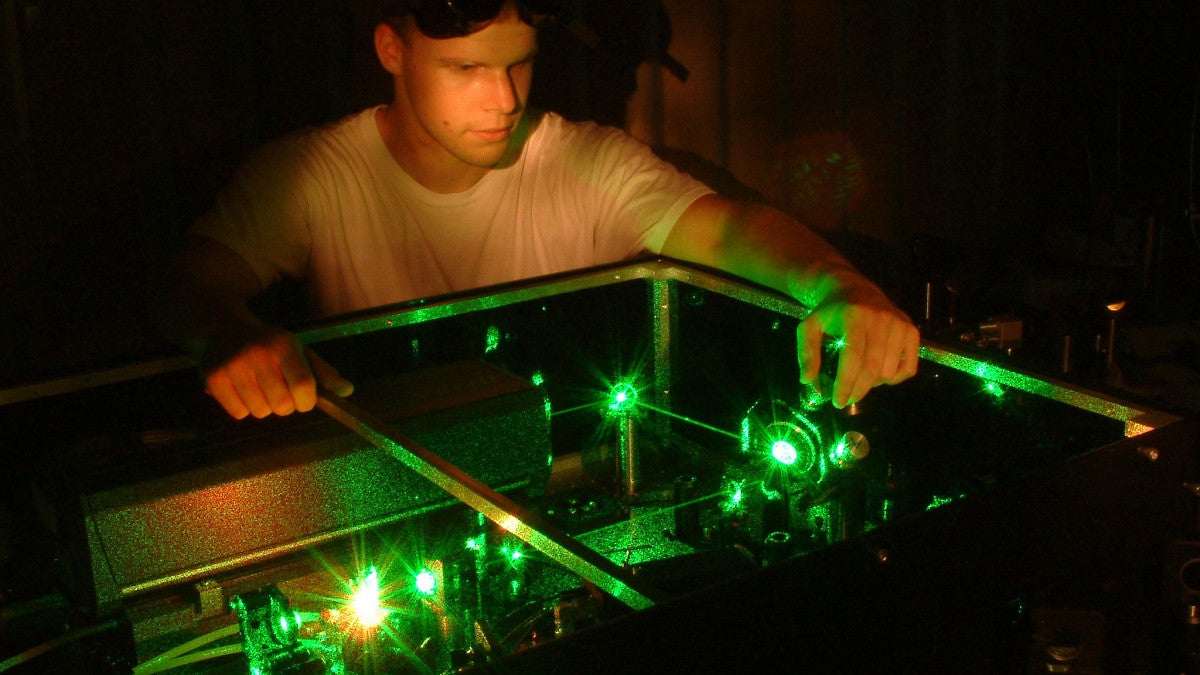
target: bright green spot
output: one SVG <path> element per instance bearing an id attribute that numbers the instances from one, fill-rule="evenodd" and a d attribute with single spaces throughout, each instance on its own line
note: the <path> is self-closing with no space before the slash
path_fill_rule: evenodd
<path id="1" fill-rule="evenodd" d="M 485 353 L 490 353 L 495 351 L 499 348 L 501 340 L 501 332 L 498 326 L 488 326 L 486 333 Z"/>
<path id="2" fill-rule="evenodd" d="M 995 382 L 987 382 L 985 385 L 984 390 L 996 398 L 1002 398 L 1006 393 L 1004 387 Z"/>
<path id="3" fill-rule="evenodd" d="M 418 592 L 424 595 L 432 595 L 436 587 L 436 580 L 432 572 L 428 570 L 423 570 L 417 574 L 415 581 L 416 583 L 416 588 Z"/>
<path id="4" fill-rule="evenodd" d="M 543 373 L 540 371 L 535 371 L 531 376 L 531 382 L 536 386 L 541 386 L 544 384 L 545 380 Z"/>
<path id="5" fill-rule="evenodd" d="M 350 604 L 359 623 L 365 626 L 378 626 L 386 616 L 388 612 L 381 607 L 381 600 L 380 585 L 377 570 L 372 566 L 362 578 L 355 584 Z"/>
<path id="6" fill-rule="evenodd" d="M 930 503 L 926 508 L 926 511 L 930 511 L 955 501 L 956 498 L 947 496 L 934 495 Z"/>
<path id="7" fill-rule="evenodd" d="M 808 396 L 805 403 L 805 407 L 811 409 L 819 408 L 825 401 L 825 399 L 815 386 L 809 386 L 807 389 Z"/>
<path id="8" fill-rule="evenodd" d="M 467 539 L 466 543 L 466 547 L 468 550 L 477 551 L 482 549 L 482 544 L 481 537 L 476 538 L 471 538 Z"/>
<path id="9" fill-rule="evenodd" d="M 836 464 L 841 464 L 855 459 L 844 439 L 833 447 L 830 452 L 830 459 Z"/>
<path id="10" fill-rule="evenodd" d="M 739 509 L 744 498 L 742 482 L 738 481 L 730 481 L 726 487 L 726 491 L 727 499 L 720 503 L 720 508 L 725 512 L 730 513 Z"/>
<path id="11" fill-rule="evenodd" d="M 797 460 L 798 454 L 794 445 L 784 440 L 780 440 L 773 443 L 771 450 L 772 457 L 777 461 L 785 465 L 793 465 Z"/>
<path id="12" fill-rule="evenodd" d="M 631 410 L 636 406 L 638 393 L 636 389 L 632 384 L 626 383 L 619 383 L 611 389 L 609 400 L 609 409 L 615 411 L 627 411 Z"/>
<path id="13" fill-rule="evenodd" d="M 282 634 L 290 634 L 292 631 L 292 626 L 289 617 L 293 620 L 297 626 L 300 624 L 297 616 L 290 617 L 286 615 L 281 615 L 279 618 L 280 627 Z"/>

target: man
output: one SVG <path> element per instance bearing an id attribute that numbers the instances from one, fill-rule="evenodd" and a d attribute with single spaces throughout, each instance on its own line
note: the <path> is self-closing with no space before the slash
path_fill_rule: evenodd
<path id="1" fill-rule="evenodd" d="M 621 131 L 525 111 L 537 46 L 535 2 L 511 0 L 404 0 L 395 16 L 375 27 L 374 40 L 378 59 L 394 81 L 394 100 L 330 126 L 272 143 L 250 160 L 219 199 L 216 210 L 199 221 L 175 265 L 163 319 L 167 332 L 200 358 L 209 393 L 235 418 L 307 411 L 315 405 L 317 385 L 348 395 L 352 385 L 290 333 L 257 319 L 246 303 L 273 283 L 288 277 L 302 281 L 316 312 L 325 315 L 612 262 L 650 253 L 718 268 L 789 294 L 814 310 L 797 329 L 802 381 L 817 378 L 823 335 L 843 336 L 845 342 L 831 399 L 838 408 L 859 400 L 875 385 L 899 383 L 915 374 L 919 336 L 910 320 L 824 240 L 780 212 L 762 205 L 730 202 L 666 164 Z"/>

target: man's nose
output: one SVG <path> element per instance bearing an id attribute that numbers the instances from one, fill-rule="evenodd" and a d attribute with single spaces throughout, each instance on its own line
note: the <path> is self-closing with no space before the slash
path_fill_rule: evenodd
<path id="1" fill-rule="evenodd" d="M 485 104 L 489 110 L 496 110 L 508 113 L 516 112 L 520 105 L 515 81 L 509 72 L 505 71 L 496 73 L 488 85 L 488 97 Z"/>

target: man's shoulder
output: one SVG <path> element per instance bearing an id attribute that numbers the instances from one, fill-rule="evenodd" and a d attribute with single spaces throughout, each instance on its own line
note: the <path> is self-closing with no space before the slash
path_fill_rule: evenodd
<path id="1" fill-rule="evenodd" d="M 275 138 L 261 145 L 250 157 L 250 164 L 274 166 L 287 165 L 310 165 L 330 160 L 339 161 L 351 156 L 364 156 L 370 143 L 367 124 L 373 122 L 374 108 L 368 108 L 322 124 L 302 127 Z"/>
<path id="2" fill-rule="evenodd" d="M 553 112 L 537 112 L 538 117 L 533 135 L 538 144 L 547 151 L 595 154 L 617 145 L 642 145 L 639 141 L 622 129 L 588 120 L 574 121 Z"/>
<path id="3" fill-rule="evenodd" d="M 591 120 L 571 120 L 554 111 L 535 112 L 539 119 L 537 124 L 539 132 L 554 136 L 566 136 L 587 138 L 614 135 L 627 135 L 625 131 L 616 127 L 601 124 Z"/>
<path id="4" fill-rule="evenodd" d="M 374 129 L 374 118 L 376 107 L 371 107 L 316 126 L 312 126 L 299 130 L 292 135 L 292 142 L 303 146 L 316 147 L 325 144 L 361 146 L 370 139 L 369 132 Z"/>

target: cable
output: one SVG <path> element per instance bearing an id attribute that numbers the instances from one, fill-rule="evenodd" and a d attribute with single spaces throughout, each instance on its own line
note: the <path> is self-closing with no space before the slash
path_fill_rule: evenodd
<path id="1" fill-rule="evenodd" d="M 148 675 L 207 660 L 242 653 L 243 649 L 242 644 L 217 647 L 204 651 L 191 653 L 172 660 L 154 662 L 150 668 L 143 669 L 144 666 L 151 665 L 149 662 L 133 670 L 138 675 Z"/>
<path id="2" fill-rule="evenodd" d="M 66 634 L 36 646 L 7 659 L 0 663 L 0 672 L 4 672 L 64 645 L 94 634 L 118 627 L 118 622 L 114 620 L 101 624 L 95 625 Z"/>
<path id="3" fill-rule="evenodd" d="M 178 657 L 220 639 L 238 634 L 240 627 L 236 624 L 231 624 L 191 640 L 166 651 L 133 668 L 133 675 L 143 675 L 160 671 L 159 667 L 165 662 L 170 662 Z M 238 646 L 239 652 L 242 647 Z"/>

